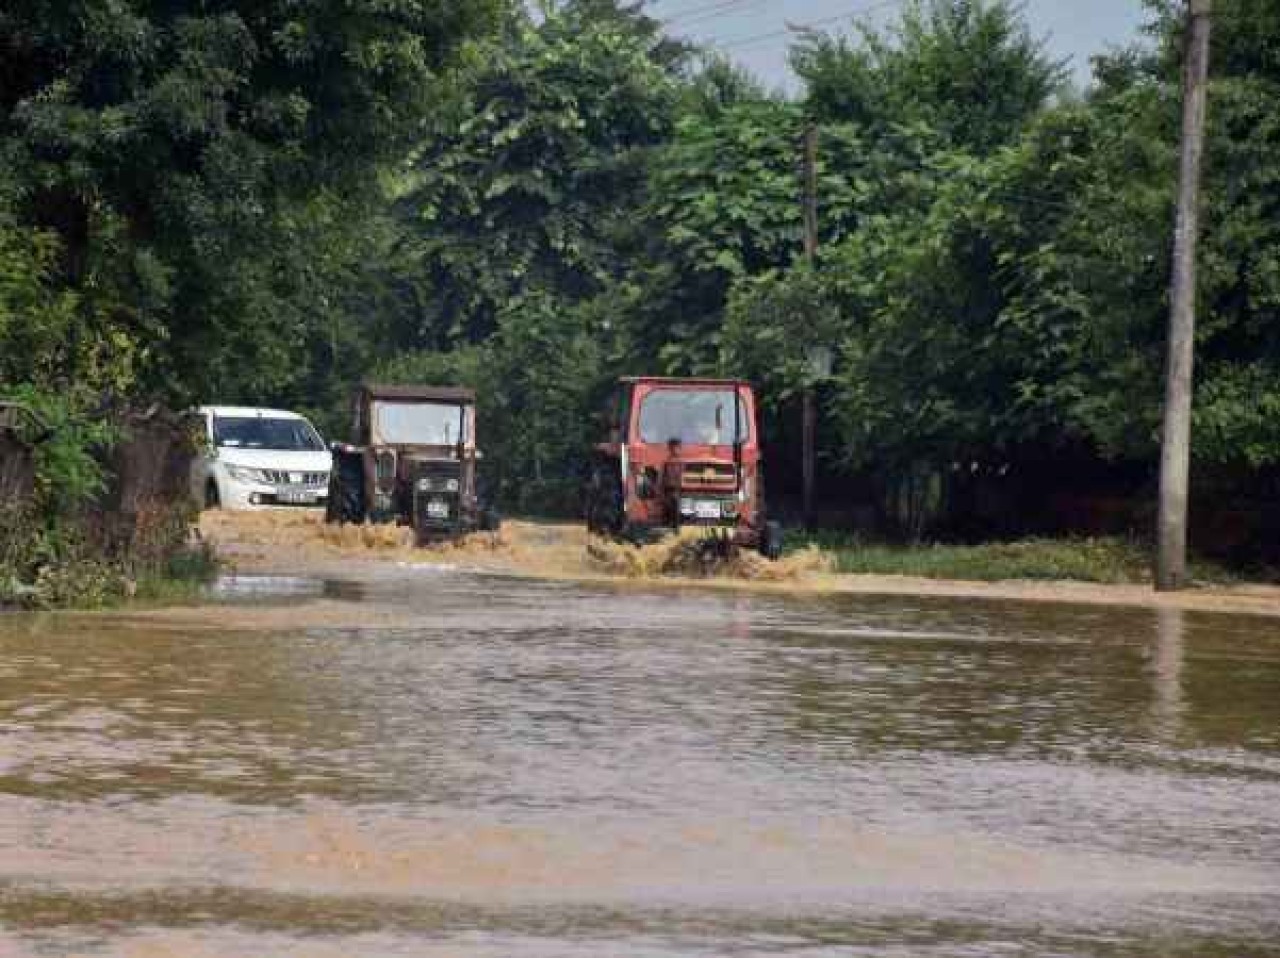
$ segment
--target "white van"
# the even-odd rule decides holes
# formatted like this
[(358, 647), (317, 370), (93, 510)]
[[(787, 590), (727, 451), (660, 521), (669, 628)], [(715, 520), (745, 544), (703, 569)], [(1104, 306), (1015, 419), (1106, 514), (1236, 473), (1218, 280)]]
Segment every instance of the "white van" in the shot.
[(293, 412), (253, 407), (211, 406), (197, 410), (204, 422), (206, 444), (193, 466), (191, 480), (193, 496), (206, 508), (245, 509), (264, 506), (321, 506), (326, 504), (332, 456), (318, 432), (307, 419)]

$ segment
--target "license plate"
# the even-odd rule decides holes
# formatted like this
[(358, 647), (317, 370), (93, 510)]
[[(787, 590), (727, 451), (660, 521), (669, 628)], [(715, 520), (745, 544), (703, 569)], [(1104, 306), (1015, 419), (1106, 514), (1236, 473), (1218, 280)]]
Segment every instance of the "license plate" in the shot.
[(318, 500), (318, 493), (313, 491), (295, 490), (277, 490), (277, 500), (282, 503), (289, 504), (315, 504)]
[(717, 501), (695, 501), (695, 516), (699, 519), (720, 519), (722, 515), (721, 504)]
[(447, 502), (436, 500), (427, 502), (427, 517), (434, 519), (445, 519), (449, 518), (449, 507)]

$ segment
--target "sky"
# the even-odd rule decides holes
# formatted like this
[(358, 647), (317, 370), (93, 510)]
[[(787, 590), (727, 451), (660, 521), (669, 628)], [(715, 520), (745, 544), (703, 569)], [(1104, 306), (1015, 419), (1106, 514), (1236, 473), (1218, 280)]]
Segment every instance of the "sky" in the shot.
[[(813, 24), (820, 20), (822, 29), (841, 29), (857, 17), (879, 24), (892, 22), (901, 8), (903, 0), (649, 0), (647, 13), (668, 21), (670, 31), (704, 42), (722, 44), (725, 53), (763, 79), (770, 86), (788, 87), (792, 80), (786, 64), (787, 24)], [(1076, 81), (1082, 85), (1089, 79), (1089, 56), (1137, 40), (1143, 19), (1142, 0), (1022, 0), (1033, 35), (1046, 38), (1050, 52), (1056, 57), (1068, 59)]]

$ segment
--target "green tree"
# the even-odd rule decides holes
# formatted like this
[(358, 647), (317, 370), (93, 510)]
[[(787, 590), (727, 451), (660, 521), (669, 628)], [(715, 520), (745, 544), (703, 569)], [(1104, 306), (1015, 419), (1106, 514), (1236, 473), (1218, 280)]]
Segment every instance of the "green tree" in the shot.
[(0, 145), (23, 176), (19, 221), (58, 236), (63, 281), (82, 298), (82, 322), (123, 328), (141, 345), (145, 385), (182, 394), (261, 387), (286, 379), (290, 350), (279, 342), (292, 334), (269, 321), (279, 298), (267, 289), (264, 265), (289, 241), (294, 208), (329, 188), (347, 197), (371, 196), (376, 165), (400, 155), (431, 108), (436, 76), (461, 42), (494, 22), (503, 0), (324, 0), (303, 6), (284, 0), (260, 2), (182, 3), (14, 0), (0, 11)]
[(37, 384), (43, 392), (60, 394), (69, 401), (96, 402), (104, 394), (121, 395), (131, 389), (139, 349), (127, 330), (89, 314), (81, 297), (62, 283), (60, 270), (61, 242), (55, 233), (21, 224), (15, 214), (14, 185), (0, 174), (0, 391), (10, 392), (20, 384)]
[[(1006, 164), (1006, 172), (1024, 193), (1048, 184), (1071, 209), (1022, 266), (1028, 280), (1013, 306), (1016, 319), (1071, 331), (1060, 346), (1065, 361), (1055, 377), (1041, 376), (1032, 395), (1069, 430), (1087, 436), (1107, 457), (1151, 462), (1157, 451), (1177, 140), (1179, 74), (1172, 52), (1179, 44), (1180, 21), (1169, 4), (1155, 4), (1158, 57), (1123, 54), (1102, 66), (1107, 82), (1087, 105), (1075, 109), (1056, 127), (1043, 124), (1038, 149), (1027, 150), (1021, 163)], [(1280, 230), (1276, 227), (1280, 167), (1273, 161), (1280, 136), (1280, 72), (1266, 36), (1280, 36), (1280, 22), (1262, 7), (1244, 0), (1228, 0), (1215, 8), (1215, 62), (1212, 81), (1202, 258), (1194, 457), (1198, 470), (1244, 474), (1280, 463), (1280, 443), (1266, 411), (1280, 401), (1280, 349), (1276, 321), (1280, 304)]]
[[(682, 118), (672, 142), (655, 156), (651, 170), (646, 220), (652, 225), (646, 247), (631, 273), (631, 282), (646, 292), (627, 319), (643, 358), (673, 373), (708, 372), (718, 367), (725, 307), (734, 282), (762, 272), (787, 269), (803, 250), (800, 154), (806, 119), (798, 105), (774, 100), (749, 100), (708, 115), (695, 113)], [(819, 178), (823, 240), (836, 243), (854, 229), (868, 190), (869, 160), (855, 128), (832, 124), (823, 128)]]
[(805, 85), (807, 110), (818, 119), (851, 122), (870, 127), (889, 128), (902, 123), (923, 123), (945, 134), (952, 144), (984, 154), (1014, 139), (1064, 84), (1065, 66), (1046, 55), (1044, 43), (1031, 35), (1020, 7), (1009, 0), (912, 0), (905, 8), (899, 24), (884, 33), (865, 26), (852, 38), (811, 33), (792, 50), (791, 63)]
[(525, 297), (548, 293), (572, 302), (596, 296), (621, 270), (620, 250), (635, 227), (647, 151), (669, 135), (677, 86), (671, 75), (651, 59), (649, 41), (609, 20), (583, 22), (572, 16), (550, 15), (542, 24), (521, 23), (512, 33), (475, 50), (454, 83), (454, 100), (430, 125), (405, 182), (399, 205), (405, 234), (397, 262), (415, 286), (413, 307), (401, 331), (404, 344), (440, 348), (455, 342), (480, 342), (497, 330), (499, 313)]

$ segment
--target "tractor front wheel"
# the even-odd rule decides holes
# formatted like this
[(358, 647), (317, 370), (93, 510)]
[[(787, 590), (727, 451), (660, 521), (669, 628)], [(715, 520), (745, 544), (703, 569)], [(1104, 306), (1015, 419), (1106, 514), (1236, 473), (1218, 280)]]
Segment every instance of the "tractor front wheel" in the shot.
[(769, 560), (775, 561), (781, 558), (783, 550), (783, 533), (781, 525), (777, 522), (770, 521), (765, 523), (761, 535), (759, 548), (762, 555)]
[(590, 531), (598, 535), (616, 537), (623, 535), (625, 523), (625, 509), (621, 477), (617, 468), (602, 464), (593, 468), (587, 493), (587, 524)]

